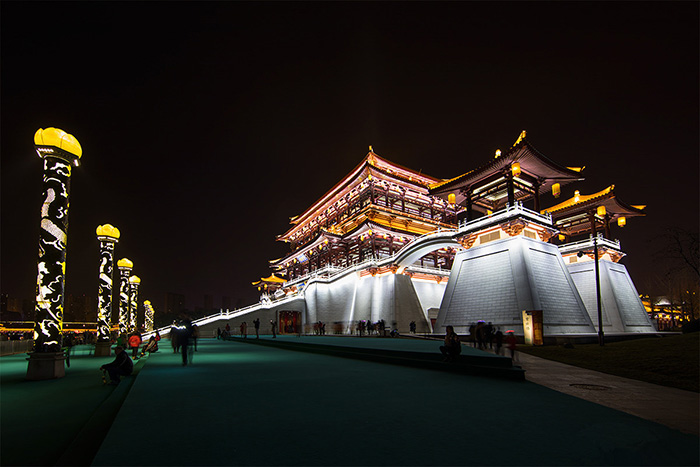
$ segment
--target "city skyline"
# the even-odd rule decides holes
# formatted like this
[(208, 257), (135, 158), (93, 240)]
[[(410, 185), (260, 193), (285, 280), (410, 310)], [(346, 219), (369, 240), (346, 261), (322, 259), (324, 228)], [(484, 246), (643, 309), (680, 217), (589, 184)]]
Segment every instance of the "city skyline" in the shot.
[[(693, 3), (517, 4), (447, 3), (429, 4), (88, 4), (2, 3), (2, 294), (31, 300), (35, 287), (42, 161), (34, 153), (32, 137), (36, 129), (56, 126), (74, 135), (84, 148), (80, 167), (73, 171), (67, 257), (67, 294), (96, 296), (99, 248), (96, 226), (111, 223), (123, 233), (114, 258), (130, 258), (143, 281), (141, 297), (163, 307), (166, 293), (180, 293), (188, 297), (231, 297), (232, 306), (253, 304), (259, 295), (250, 282), (269, 275), (268, 261), (283, 256), (288, 248), (274, 239), (289, 229), (288, 219), (301, 213), (364, 158), (369, 145), (388, 160), (438, 178), (452, 178), (488, 162), (496, 149), (508, 149), (522, 129), (542, 154), (565, 166), (584, 166), (585, 181), (563, 189), (562, 200), (573, 195), (573, 189), (589, 195), (615, 183), (617, 194), (629, 204), (647, 204), (647, 214), (615, 232), (628, 256), (623, 260), (640, 291), (650, 293), (657, 273), (652, 255), (666, 227), (698, 230), (698, 5)], [(159, 20), (166, 8), (169, 22)], [(51, 33), (60, 24), (61, 34)]]

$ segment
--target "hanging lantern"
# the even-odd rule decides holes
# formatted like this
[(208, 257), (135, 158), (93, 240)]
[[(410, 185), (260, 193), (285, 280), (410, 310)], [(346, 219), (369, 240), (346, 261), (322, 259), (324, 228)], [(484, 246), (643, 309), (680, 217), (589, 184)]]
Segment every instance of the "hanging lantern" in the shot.
[(563, 242), (566, 238), (564, 234), (559, 234), (558, 237), (559, 240)]
[(560, 183), (556, 183), (552, 185), (552, 193), (555, 198), (557, 198), (560, 196), (561, 192), (561, 188)]
[(371, 229), (368, 230), (368, 235), (371, 236), (373, 235), (373, 233)]
[(454, 193), (450, 193), (448, 196), (448, 203), (454, 205), (456, 201), (456, 197)]
[(491, 216), (493, 213), (493, 211), (489, 210), (487, 210), (487, 216)]
[(606, 214), (606, 210), (605, 206), (598, 206), (597, 209), (597, 215), (601, 217), (604, 217)]
[(516, 162), (511, 165), (512, 176), (516, 177), (520, 176), (521, 172), (520, 162)]
[(574, 196), (574, 202), (579, 202), (580, 198), (580, 191), (578, 190), (576, 190)]
[(623, 217), (619, 217), (617, 222), (619, 227), (624, 227), (626, 224), (626, 219), (623, 215)]

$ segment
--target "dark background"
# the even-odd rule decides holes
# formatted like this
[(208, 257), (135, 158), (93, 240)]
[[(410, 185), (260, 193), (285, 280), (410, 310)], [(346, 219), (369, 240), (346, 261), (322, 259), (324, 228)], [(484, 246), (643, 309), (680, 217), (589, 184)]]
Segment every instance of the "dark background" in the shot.
[[(35, 130), (55, 126), (75, 135), (83, 147), (82, 166), (72, 172), (66, 294), (97, 295), (98, 251), (95, 227), (109, 222), (122, 231), (114, 258), (130, 257), (142, 281), (140, 299), (150, 299), (159, 313), (168, 292), (185, 294), (187, 308), (202, 307), (207, 294), (218, 309), (225, 295), (237, 307), (253, 304), (259, 295), (250, 282), (269, 274), (268, 260), (284, 256), (287, 246), (274, 240), (289, 228), (288, 218), (301, 213), (363, 159), (370, 144), (381, 157), (437, 177), (451, 178), (490, 161), (496, 148), (508, 149), (524, 128), (533, 146), (561, 165), (585, 166), (585, 182), (564, 187), (560, 201), (573, 195), (575, 188), (588, 195), (615, 183), (618, 197), (629, 204), (648, 204), (647, 217), (630, 219), (625, 229), (613, 229), (627, 255), (623, 260), (642, 293), (662, 293), (653, 254), (666, 227), (698, 229), (698, 2), (376, 3), (233, 3), (103, 2), (79, 3), (1, 2), (2, 292), (14, 298), (34, 298), (43, 164), (32, 147)], [(543, 199), (544, 207), (556, 203), (550, 196)]]

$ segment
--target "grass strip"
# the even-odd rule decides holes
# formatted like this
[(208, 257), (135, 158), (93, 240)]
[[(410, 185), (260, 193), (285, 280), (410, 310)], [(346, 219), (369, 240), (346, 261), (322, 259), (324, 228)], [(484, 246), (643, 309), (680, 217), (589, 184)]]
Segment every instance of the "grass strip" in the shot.
[(519, 345), (518, 350), (531, 355), (579, 367), (659, 385), (697, 392), (699, 391), (700, 369), (700, 332), (673, 336), (607, 343), (603, 346), (596, 344), (583, 344), (568, 348), (561, 346), (531, 346)]

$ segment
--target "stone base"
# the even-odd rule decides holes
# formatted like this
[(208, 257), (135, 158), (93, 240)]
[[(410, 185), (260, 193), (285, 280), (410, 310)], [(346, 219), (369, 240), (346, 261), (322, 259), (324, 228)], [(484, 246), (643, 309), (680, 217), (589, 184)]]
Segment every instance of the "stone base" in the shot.
[(111, 354), (111, 342), (107, 341), (108, 342), (97, 342), (95, 346), (94, 356), (97, 357), (101, 357), (110, 356)]
[(26, 376), (26, 380), (44, 380), (61, 378), (65, 376), (65, 356), (63, 351), (59, 352), (47, 352), (43, 353), (33, 352), (29, 354), (28, 362), (28, 368)]

